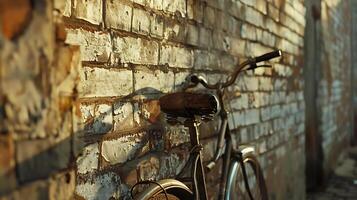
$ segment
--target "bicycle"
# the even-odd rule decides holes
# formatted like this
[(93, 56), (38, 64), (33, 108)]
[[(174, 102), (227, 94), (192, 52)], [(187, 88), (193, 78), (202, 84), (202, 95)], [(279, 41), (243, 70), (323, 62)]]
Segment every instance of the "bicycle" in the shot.
[[(249, 146), (233, 148), (230, 130), (228, 124), (228, 115), (223, 103), (224, 89), (233, 84), (242, 71), (253, 70), (259, 67), (272, 67), (269, 65), (257, 65), (257, 63), (281, 56), (281, 50), (274, 51), (254, 58), (250, 58), (239, 65), (234, 71), (231, 77), (224, 83), (209, 84), (203, 77), (194, 75), (190, 77), (190, 82), (182, 92), (178, 92), (165, 95), (159, 99), (160, 103), (161, 109), (167, 116), (170, 123), (178, 118), (185, 118), (184, 125), (189, 128), (191, 147), (190, 155), (188, 160), (176, 179), (167, 179), (156, 181), (144, 181), (136, 183), (132, 188), (131, 195), (135, 187), (140, 184), (150, 184), (148, 188), (134, 197), (134, 199), (193, 199), (208, 200), (205, 178), (206, 171), (212, 170), (216, 165), (219, 159), (223, 157), (222, 173), (218, 198), (228, 200), (233, 199), (268, 200), (267, 190), (261, 168), (254, 154), (254, 148)], [(213, 158), (204, 168), (201, 154), (202, 146), (199, 141), (199, 133), (198, 126), (202, 120), (210, 120), (217, 114), (220, 116), (221, 120), (216, 151)], [(203, 85), (206, 89), (215, 90), (216, 94), (185, 92), (190, 88), (196, 87), (199, 84)], [(183, 177), (183, 174), (190, 170), (191, 177)], [(191, 182), (192, 190), (185, 184), (183, 182)], [(242, 180), (238, 178), (242, 175)]]

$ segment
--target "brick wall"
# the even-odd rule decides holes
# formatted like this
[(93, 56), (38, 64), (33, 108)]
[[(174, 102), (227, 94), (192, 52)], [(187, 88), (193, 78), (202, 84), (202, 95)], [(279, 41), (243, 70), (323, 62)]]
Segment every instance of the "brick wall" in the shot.
[[(234, 134), (234, 142), (255, 145), (266, 178), (270, 197), (274, 199), (305, 199), (305, 193), (305, 108), (303, 90), (303, 51), (305, 20), (305, 8), (302, 0), (272, 0), (266, 1), (238, 0), (207, 1), (185, 0), (90, 0), (36, 1), (31, 5), (25, 0), (17, 0), (24, 4), (24, 11), (29, 10), (31, 16), (22, 31), (12, 37), (5, 34), (1, 35), (1, 88), (0, 94), (1, 110), (1, 152), (7, 152), (1, 157), (0, 192), (4, 199), (11, 198), (18, 199), (31, 193), (32, 198), (75, 199), (127, 199), (130, 187), (139, 180), (173, 177), (182, 168), (187, 157), (189, 136), (184, 126), (168, 126), (156, 100), (164, 94), (180, 90), (186, 77), (193, 73), (205, 76), (211, 83), (224, 79), (234, 66), (249, 56), (255, 56), (279, 48), (283, 50), (283, 58), (269, 62), (274, 67), (261, 69), (243, 74), (234, 86), (228, 89), (227, 106), (230, 110), (230, 127)], [(337, 82), (326, 83), (321, 80), (322, 95), (328, 94), (331, 100), (321, 106), (327, 109), (342, 109), (344, 87), (345, 74), (340, 70), (336, 76)], [(217, 122), (209, 122), (201, 127), (201, 136), (204, 147), (204, 160), (209, 160), (214, 154)], [(327, 114), (322, 123), (328, 130), (325, 135), (336, 135), (343, 122), (334, 129), (332, 114)], [(214, 197), (217, 186), (219, 170), (215, 170), (207, 176), (210, 195)], [(330, 51), (327, 45), (339, 43), (326, 34), (326, 51)], [(326, 153), (330, 152), (332, 139), (325, 139)], [(336, 9), (336, 17), (334, 23), (340, 24), (341, 10)], [(337, 70), (336, 63), (331, 63), (329, 67)], [(325, 25), (326, 30), (332, 30), (330, 24)], [(342, 45), (341, 49), (345, 52), (347, 47)]]
[(348, 144), (351, 137), (352, 127), (352, 97), (351, 80), (352, 76), (351, 59), (351, 26), (349, 22), (351, 21), (350, 10), (350, 5), (348, 1), (321, 1), (321, 67), (318, 76), (318, 94), (317, 101), (319, 108), (319, 131), (322, 137), (322, 146), (324, 158), (324, 171), (330, 171), (336, 164), (336, 160), (340, 151)]

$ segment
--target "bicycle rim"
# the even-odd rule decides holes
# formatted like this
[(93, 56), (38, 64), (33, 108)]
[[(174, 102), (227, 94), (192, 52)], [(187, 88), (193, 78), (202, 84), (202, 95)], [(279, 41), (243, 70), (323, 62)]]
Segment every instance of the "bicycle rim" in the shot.
[(244, 182), (243, 170), (241, 164), (237, 161), (232, 162), (230, 170), (230, 174), (228, 179), (226, 200), (251, 200), (249, 193), (250, 191), (254, 200), (267, 200), (267, 194), (266, 187), (263, 175), (259, 164), (256, 159), (253, 155), (243, 155), (243, 161), (245, 168), (247, 176), (248, 182), (248, 189)]

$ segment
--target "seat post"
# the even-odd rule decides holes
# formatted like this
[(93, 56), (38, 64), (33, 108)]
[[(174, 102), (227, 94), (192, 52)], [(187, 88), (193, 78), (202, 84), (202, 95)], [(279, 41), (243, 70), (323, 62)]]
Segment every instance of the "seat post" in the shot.
[[(197, 163), (194, 163), (194, 168), (193, 166), (192, 170), (196, 170), (196, 176), (191, 178), (196, 178), (197, 182), (197, 185), (195, 185), (195, 191), (197, 199), (203, 200), (207, 200), (207, 193), (204, 170), (202, 162), (202, 155), (200, 147), (198, 151), (196, 151), (191, 152), (195, 158), (198, 154), (198, 158)], [(199, 132), (198, 128), (200, 123), (197, 119), (193, 118), (189, 118), (185, 120), (185, 126), (189, 128), (190, 137), (191, 145), (192, 149), (196, 149), (197, 146), (198, 148), (200, 144), (199, 139)], [(194, 181), (193, 184), (194, 186)]]

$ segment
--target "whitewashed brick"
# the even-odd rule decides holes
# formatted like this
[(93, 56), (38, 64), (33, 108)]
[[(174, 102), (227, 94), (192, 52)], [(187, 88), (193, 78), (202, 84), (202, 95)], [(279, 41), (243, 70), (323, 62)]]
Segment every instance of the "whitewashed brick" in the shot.
[(284, 77), (288, 77), (292, 75), (292, 69), (289, 67), (278, 63), (274, 63), (273, 66), (273, 70), (280, 76)]
[(131, 70), (113, 69), (96, 68), (82, 67), (80, 75), (80, 80), (79, 84), (78, 89), (80, 96), (85, 97), (102, 97), (106, 96), (110, 97), (115, 96), (123, 96), (132, 93), (133, 87), (133, 79)]
[(154, 36), (161, 38), (163, 37), (164, 24), (164, 20), (162, 16), (154, 14), (153, 13), (151, 20), (150, 33), (153, 37)]
[(246, 40), (244, 40), (236, 38), (230, 38), (231, 45), (230, 45), (231, 47), (229, 51), (233, 56), (240, 56), (244, 55), (246, 47)]
[(203, 19), (203, 10), (204, 2), (200, 1), (192, 0), (188, 0), (187, 3), (187, 15), (189, 19), (192, 19), (198, 22), (199, 23), (201, 23)]
[(54, 3), (54, 9), (58, 10), (63, 16), (70, 17), (71, 13), (71, 0), (66, 0), (62, 1), (56, 1), (52, 2)]
[(145, 132), (141, 132), (134, 135), (123, 136), (123, 137), (114, 140), (106, 141), (102, 142), (102, 150), (101, 154), (105, 160), (106, 161), (110, 163), (112, 165), (120, 163), (124, 163), (127, 161), (132, 159), (138, 154), (148, 150), (147, 142), (144, 141), (146, 133)]
[(148, 3), (146, 4), (151, 8), (157, 10), (163, 10), (163, 1), (165, 0), (147, 0)]
[(79, 119), (75, 119), (76, 124), (75, 125), (75, 130), (78, 132), (83, 132), (87, 134), (102, 134), (111, 131), (112, 127), (112, 108), (110, 105), (104, 104), (95, 105), (93, 104), (86, 104), (82, 103), (79, 107), (80, 114)]
[(82, 61), (90, 61), (107, 62), (112, 51), (112, 46), (111, 39), (109, 34), (97, 31), (92, 32), (90, 31), (86, 31), (82, 29), (68, 29), (67, 31), (66, 44), (78, 45), (80, 46), (81, 58)]
[(114, 114), (113, 118), (114, 122), (113, 127), (114, 125), (114, 132), (120, 132), (134, 127), (135, 123), (134, 125), (133, 105), (129, 102), (116, 102), (113, 106), (114, 110), (113, 114)]
[(258, 109), (250, 109), (245, 111), (245, 125), (248, 125), (258, 123), (260, 122), (259, 111)]
[(188, 128), (183, 126), (168, 126), (170, 127), (165, 127), (166, 132), (165, 135), (166, 135), (165, 140), (165, 146), (166, 148), (170, 148), (175, 147), (181, 145), (179, 144), (187, 143), (190, 141), (190, 137)]
[(114, 51), (119, 62), (124, 63), (150, 64), (157, 64), (158, 58), (158, 49), (159, 47), (157, 42), (139, 38), (127, 37), (118, 37), (114, 39)]
[(163, 0), (163, 10), (167, 12), (174, 13), (179, 13), (181, 17), (185, 17), (186, 13), (186, 0)]
[(186, 40), (188, 44), (197, 46), (199, 42), (199, 30), (197, 26), (190, 24), (188, 24), (187, 33), (187, 38)]
[(155, 93), (162, 92), (167, 93), (173, 90), (174, 88), (174, 75), (172, 71), (166, 72), (165, 72), (158, 70), (151, 71), (149, 70), (137, 70), (135, 71), (134, 72), (135, 88), (136, 92), (145, 93)]
[(242, 94), (237, 98), (230, 101), (230, 102), (232, 109), (238, 110), (243, 109), (249, 108), (248, 107), (249, 105), (248, 100), (248, 95), (249, 94), (246, 93)]
[(244, 23), (243, 25), (242, 23), (241, 33), (241, 37), (247, 39), (253, 40), (257, 40), (257, 35), (256, 28), (253, 26), (246, 23)]
[(146, 11), (139, 9), (134, 8), (133, 11), (133, 15), (132, 30), (133, 32), (142, 34), (146, 35), (149, 34), (150, 30), (150, 15)]
[(98, 143), (94, 143), (85, 147), (82, 151), (82, 155), (78, 157), (76, 162), (77, 164), (77, 172), (81, 174), (85, 174), (89, 172), (90, 173), (98, 169), (98, 160), (99, 152)]
[(130, 31), (131, 27), (132, 9), (133, 8), (121, 2), (122, 1), (109, 0), (111, 1), (106, 1), (106, 13), (105, 20), (106, 26), (117, 29), (121, 29), (123, 30)]
[(77, 18), (82, 19), (94, 24), (100, 24), (102, 21), (102, 0), (74, 0), (73, 3), (74, 13), (73, 13)]
[(116, 174), (112, 172), (108, 172), (110, 173), (103, 174), (90, 180), (86, 182), (81, 182), (77, 183), (76, 190), (76, 194), (81, 197), (87, 200), (109, 199), (112, 198), (118, 199), (126, 195), (128, 195), (129, 189), (130, 188), (126, 185), (121, 183), (120, 177)]
[(268, 77), (259, 77), (259, 89), (263, 91), (269, 91), (273, 89), (272, 79)]
[(162, 46), (160, 53), (160, 59), (159, 64), (163, 64), (163, 65), (167, 64), (171, 67), (185, 68), (189, 68), (193, 67), (193, 52), (183, 47), (170, 46), (166, 45), (168, 46)]
[(248, 6), (246, 6), (245, 9), (245, 20), (257, 26), (259, 26), (263, 28), (264, 28), (264, 24), (263, 17), (262, 13), (259, 12), (253, 8), (252, 8)]

